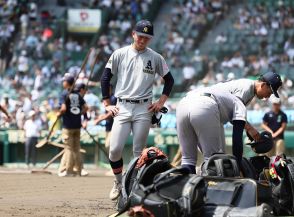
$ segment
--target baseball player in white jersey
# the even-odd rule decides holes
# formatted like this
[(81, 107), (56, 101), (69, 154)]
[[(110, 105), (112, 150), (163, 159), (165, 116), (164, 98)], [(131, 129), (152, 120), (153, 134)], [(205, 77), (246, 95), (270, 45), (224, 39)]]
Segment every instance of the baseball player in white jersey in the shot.
[(186, 97), (181, 100), (177, 108), (176, 117), (177, 115), (177, 129), (179, 141), (182, 151), (182, 166), (189, 168), (192, 173), (196, 173), (195, 168), (197, 158), (196, 154), (197, 148), (203, 153), (206, 159), (216, 152), (224, 152), (225, 140), (223, 125), (229, 121), (233, 124), (233, 136), (232, 134), (233, 153), (237, 158), (239, 165), (241, 161), (243, 152), (243, 133), (244, 127), (256, 142), (259, 138), (259, 132), (251, 126), (246, 120), (246, 106), (256, 95), (259, 99), (268, 98), (272, 94), (278, 95), (277, 91), (282, 84), (280, 76), (275, 73), (270, 72), (261, 76), (258, 81), (254, 81), (247, 79), (241, 79), (217, 84), (210, 87), (192, 91), (188, 93)]
[[(158, 112), (162, 108), (170, 93), (174, 82), (173, 78), (163, 57), (151, 49), (147, 47), (153, 35), (153, 26), (148, 20), (142, 20), (137, 23), (132, 33), (134, 41), (131, 45), (116, 50), (111, 56), (106, 66), (101, 79), (101, 85), (104, 105), (106, 110), (112, 113), (114, 117), (114, 121), (110, 140), (109, 161), (115, 176), (114, 185), (109, 195), (112, 200), (116, 199), (119, 195), (121, 189), (121, 185), (123, 164), (122, 154), (124, 146), (128, 136), (132, 131), (133, 139), (133, 154), (135, 157), (139, 156), (146, 143), (151, 123), (151, 119), (153, 112)], [(165, 81), (162, 95), (158, 101), (152, 103), (152, 89), (156, 73), (160, 75)], [(116, 106), (110, 105), (109, 96), (109, 89), (110, 81), (113, 75), (117, 76), (117, 81), (115, 89), (115, 96), (118, 101)]]

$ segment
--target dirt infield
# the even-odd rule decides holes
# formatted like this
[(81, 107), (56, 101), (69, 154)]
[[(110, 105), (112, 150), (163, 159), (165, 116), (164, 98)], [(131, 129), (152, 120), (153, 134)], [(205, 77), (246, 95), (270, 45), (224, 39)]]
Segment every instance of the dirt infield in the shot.
[(32, 174), (26, 170), (14, 171), (6, 169), (2, 171), (0, 167), (0, 217), (10, 217), (8, 216), (20, 217), (32, 216), (37, 217), (48, 217), (97, 216), (105, 217), (115, 212), (114, 203), (108, 199), (108, 194), (111, 187), (112, 187), (113, 177), (108, 177), (104, 175), (106, 171), (103, 170), (98, 172), (96, 170), (90, 171), (90, 175), (87, 177), (59, 177), (55, 174)]

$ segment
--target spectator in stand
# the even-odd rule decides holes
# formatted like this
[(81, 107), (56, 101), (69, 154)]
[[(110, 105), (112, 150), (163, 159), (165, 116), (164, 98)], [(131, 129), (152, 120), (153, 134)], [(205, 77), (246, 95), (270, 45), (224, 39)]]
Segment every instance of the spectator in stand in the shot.
[(18, 71), (22, 77), (28, 72), (29, 68), (29, 61), (28, 59), (26, 50), (22, 50), (21, 53), (21, 54), (18, 59)]
[(216, 37), (215, 42), (215, 43), (220, 44), (225, 43), (227, 41), (227, 37), (223, 34), (225, 33), (222, 33)]
[(288, 57), (289, 57), (291, 65), (292, 64), (294, 63), (294, 36), (293, 36), (289, 38), (286, 42), (284, 46), (284, 50)]
[(29, 10), (28, 12), (30, 21), (35, 21), (37, 20), (38, 12), (37, 4), (34, 2), (30, 2), (29, 5)]
[(38, 139), (40, 136), (41, 131), (42, 127), (42, 122), (37, 118), (36, 113), (34, 110), (31, 110), (28, 115), (28, 120), (26, 120), (26, 121), (23, 128), (25, 131), (26, 142), (25, 143), (25, 161), (27, 165), (28, 169), (30, 167), (30, 163), (32, 163), (34, 167), (36, 164), (36, 149), (35, 145), (38, 143)]
[(241, 68), (243, 68), (245, 64), (243, 58), (240, 53), (241, 52), (236, 52), (233, 57), (230, 61), (232, 65), (232, 67)]
[[(191, 63), (188, 63), (183, 69), (182, 74), (183, 72), (183, 87), (188, 88), (194, 83), (195, 79), (196, 72), (195, 69)], [(187, 88), (186, 90), (188, 90)]]
[(27, 32), (29, 24), (29, 18), (27, 13), (23, 13), (20, 17), (21, 27), (21, 33), (22, 37), (26, 37), (27, 36)]
[(42, 75), (41, 69), (37, 66), (33, 67), (35, 68), (35, 77), (34, 86), (34, 90), (38, 90), (38, 91), (42, 89), (44, 84), (43, 83), (44, 80), (42, 79), (44, 79)]

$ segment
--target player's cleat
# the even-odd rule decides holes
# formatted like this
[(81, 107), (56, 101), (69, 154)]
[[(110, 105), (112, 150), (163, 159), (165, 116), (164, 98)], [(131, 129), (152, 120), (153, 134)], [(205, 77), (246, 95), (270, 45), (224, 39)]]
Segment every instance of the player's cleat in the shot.
[(110, 192), (109, 197), (111, 200), (115, 200), (119, 197), (121, 190), (122, 186), (121, 183), (116, 180), (114, 180), (114, 184)]

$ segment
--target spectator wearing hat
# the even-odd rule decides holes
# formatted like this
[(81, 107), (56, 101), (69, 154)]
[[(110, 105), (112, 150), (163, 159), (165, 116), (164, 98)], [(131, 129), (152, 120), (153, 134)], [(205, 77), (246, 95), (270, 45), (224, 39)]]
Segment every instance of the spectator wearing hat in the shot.
[(42, 127), (42, 123), (41, 120), (36, 117), (36, 113), (34, 110), (30, 110), (28, 114), (28, 119), (25, 121), (23, 129), (24, 129), (25, 133), (26, 140), (25, 143), (25, 161), (28, 167), (29, 167), (31, 162), (33, 165), (34, 167), (36, 164), (36, 149), (35, 145), (38, 143), (38, 139), (40, 136), (41, 131)]
[[(62, 134), (63, 140), (65, 147), (65, 151), (62, 157), (58, 172), (58, 176), (62, 177), (66, 176), (81, 175), (82, 165), (80, 150), (80, 130), (82, 125), (81, 122), (81, 115), (85, 114), (88, 108), (84, 100), (80, 94), (75, 90), (73, 90), (74, 81), (74, 77), (67, 73), (63, 78), (63, 86), (64, 90), (61, 96), (60, 101), (61, 107), (59, 111), (58, 116), (62, 116), (63, 124)], [(74, 172), (74, 167), (76, 167), (77, 172)]]
[(29, 69), (29, 59), (28, 59), (26, 50), (22, 50), (21, 53), (21, 54), (18, 59), (18, 71), (22, 77), (23, 76), (27, 73), (27, 72)]
[(274, 96), (270, 97), (270, 101), (272, 105), (272, 110), (266, 113), (265, 114), (263, 118), (262, 128), (271, 133), (274, 140), (274, 146), (271, 151), (269, 151), (266, 155), (269, 157), (280, 155), (284, 153), (285, 151), (284, 132), (287, 126), (287, 116), (281, 109), (281, 99)]

